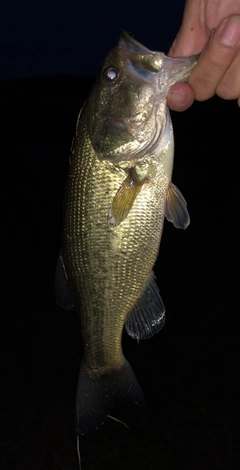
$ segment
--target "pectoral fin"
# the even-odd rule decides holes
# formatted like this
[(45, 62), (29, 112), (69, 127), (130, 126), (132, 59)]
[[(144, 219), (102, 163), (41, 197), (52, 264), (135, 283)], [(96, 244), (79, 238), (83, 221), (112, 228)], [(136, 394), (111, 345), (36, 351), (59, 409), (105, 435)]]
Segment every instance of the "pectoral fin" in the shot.
[(116, 194), (111, 205), (108, 216), (108, 224), (115, 227), (118, 225), (126, 218), (130, 211), (136, 198), (140, 191), (146, 179), (140, 180), (135, 171), (133, 167), (126, 178), (123, 182)]
[(186, 201), (181, 193), (177, 187), (171, 182), (168, 191), (166, 200), (165, 215), (168, 221), (172, 222), (176, 228), (186, 229), (190, 222), (190, 217), (187, 209), (187, 205)]
[(130, 312), (125, 321), (125, 326), (127, 331), (130, 336), (138, 340), (146, 339), (153, 336), (156, 333), (165, 325), (165, 308), (163, 303), (156, 283), (154, 277), (154, 273), (151, 272), (148, 279), (147, 285), (141, 297), (136, 302), (132, 311)]

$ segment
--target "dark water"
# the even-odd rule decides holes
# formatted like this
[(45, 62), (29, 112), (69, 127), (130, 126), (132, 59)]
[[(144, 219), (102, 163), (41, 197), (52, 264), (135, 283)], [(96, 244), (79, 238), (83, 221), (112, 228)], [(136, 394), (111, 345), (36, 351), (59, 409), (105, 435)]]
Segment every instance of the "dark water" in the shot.
[[(187, 112), (173, 115), (176, 144), (174, 182), (186, 197), (192, 223), (186, 231), (179, 231), (166, 221), (159, 256), (155, 268), (159, 286), (167, 311), (166, 327), (153, 338), (139, 344), (124, 334), (123, 343), (125, 354), (135, 371), (144, 392), (147, 404), (143, 410), (124, 410), (115, 414), (128, 428), (110, 418), (97, 432), (80, 439), (82, 470), (158, 469), (165, 470), (237, 470), (240, 464), (239, 390), (239, 182), (238, 169), (240, 153), (239, 139), (240, 111), (235, 102), (228, 102), (215, 98), (204, 103), (197, 103)], [(4, 83), (1, 88), (2, 130), (2, 158), (10, 168), (2, 173), (2, 184), (5, 188), (3, 206), (7, 208), (8, 221), (2, 225), (4, 240), (2, 252), (7, 261), (2, 268), (2, 276), (6, 284), (3, 294), (6, 298), (2, 310), (3, 327), (1, 331), (3, 354), (1, 397), (1, 419), (3, 427), (1, 438), (2, 455), (0, 465), (1, 470), (72, 470), (78, 468), (74, 427), (74, 402), (81, 352), (79, 319), (76, 313), (66, 313), (55, 304), (53, 289), (53, 276), (61, 240), (62, 198), (68, 163), (68, 156), (78, 112), (91, 85), (91, 80), (70, 77)]]

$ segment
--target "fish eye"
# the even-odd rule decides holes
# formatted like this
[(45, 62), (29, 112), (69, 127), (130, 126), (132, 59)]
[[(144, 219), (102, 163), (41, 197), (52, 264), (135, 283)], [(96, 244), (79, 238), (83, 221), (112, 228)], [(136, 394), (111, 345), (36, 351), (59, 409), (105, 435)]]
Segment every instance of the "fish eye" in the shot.
[(114, 82), (118, 79), (119, 75), (119, 71), (114, 67), (108, 67), (103, 73), (103, 77), (108, 81), (113, 83)]

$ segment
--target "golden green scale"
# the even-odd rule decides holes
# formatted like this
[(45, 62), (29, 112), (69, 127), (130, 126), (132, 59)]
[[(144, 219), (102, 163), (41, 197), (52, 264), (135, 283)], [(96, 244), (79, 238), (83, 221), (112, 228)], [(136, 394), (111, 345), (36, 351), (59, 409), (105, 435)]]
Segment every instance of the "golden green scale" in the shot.
[(56, 292), (57, 302), (66, 309), (77, 308), (80, 314), (83, 351), (76, 400), (76, 433), (83, 434), (96, 429), (106, 418), (112, 405), (125, 403), (141, 405), (144, 401), (142, 392), (130, 365), (122, 354), (121, 340), (124, 323), (129, 334), (138, 340), (150, 337), (164, 326), (165, 312), (152, 269), (157, 257), (165, 216), (178, 228), (187, 228), (189, 217), (184, 198), (171, 181), (173, 161), (173, 132), (169, 113), (166, 104), (166, 98), (169, 87), (176, 81), (186, 79), (196, 62), (196, 58), (171, 59), (158, 52), (152, 52), (123, 32), (117, 46), (107, 55), (100, 74), (92, 91), (79, 116), (75, 138), (71, 150), (69, 170), (65, 194), (64, 219), (62, 247), (56, 273)]

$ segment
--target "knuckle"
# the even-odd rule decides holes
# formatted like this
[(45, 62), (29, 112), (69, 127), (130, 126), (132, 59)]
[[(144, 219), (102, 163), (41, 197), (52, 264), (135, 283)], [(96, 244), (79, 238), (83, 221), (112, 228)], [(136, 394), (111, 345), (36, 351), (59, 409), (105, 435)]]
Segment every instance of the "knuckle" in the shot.
[(212, 48), (211, 52), (209, 55), (209, 66), (213, 67), (217, 70), (222, 70), (226, 68), (227, 64), (231, 63), (236, 53), (236, 51), (232, 48), (231, 48), (224, 46), (220, 46), (217, 48)]
[(194, 85), (193, 84), (194, 89), (195, 99), (199, 101), (203, 101), (208, 99), (212, 97), (214, 95), (215, 91), (215, 90), (211, 84), (207, 82), (202, 81), (201, 83), (199, 80), (199, 82)]
[(215, 68), (218, 69), (222, 69), (222, 68), (225, 64), (226, 60), (225, 57), (217, 52), (218, 53), (213, 54), (210, 59), (210, 66)]
[(224, 99), (229, 100), (237, 99), (239, 95), (239, 92), (234, 88), (223, 82), (220, 82), (216, 89), (216, 94), (220, 97)]

